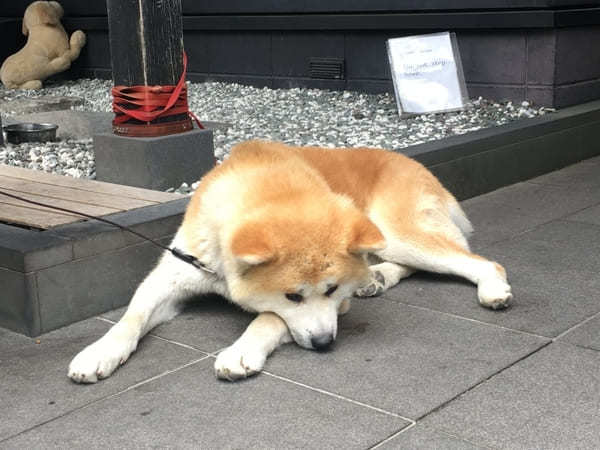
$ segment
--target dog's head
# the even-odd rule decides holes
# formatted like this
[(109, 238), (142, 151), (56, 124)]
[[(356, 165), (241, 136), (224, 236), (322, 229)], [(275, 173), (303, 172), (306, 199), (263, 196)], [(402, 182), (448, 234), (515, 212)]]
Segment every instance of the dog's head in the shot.
[(272, 311), (285, 321), (296, 343), (308, 349), (324, 349), (335, 339), (337, 332), (337, 312), (342, 300), (351, 296), (355, 290), (366, 282), (369, 274), (366, 259), (367, 253), (385, 248), (384, 238), (376, 226), (345, 197), (332, 194), (332, 199), (297, 199), (276, 207), (266, 207), (261, 212), (250, 217), (234, 230), (230, 238), (230, 265), (233, 275), (227, 278), (232, 300), (244, 307), (259, 312)]
[(25, 12), (22, 24), (22, 31), (24, 35), (28, 35), (30, 29), (36, 26), (43, 25), (55, 25), (59, 23), (64, 13), (62, 6), (57, 1), (36, 1), (27, 7)]

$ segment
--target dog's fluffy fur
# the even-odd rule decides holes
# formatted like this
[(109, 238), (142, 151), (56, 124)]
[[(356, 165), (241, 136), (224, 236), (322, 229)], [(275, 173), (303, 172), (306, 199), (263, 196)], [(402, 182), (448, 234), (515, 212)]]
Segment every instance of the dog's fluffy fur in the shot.
[(12, 89), (41, 89), (42, 81), (54, 74), (65, 71), (78, 56), (86, 41), (85, 34), (80, 30), (74, 32), (69, 39), (60, 21), (63, 15), (63, 9), (57, 1), (37, 1), (29, 5), (25, 12), (22, 27), (22, 33), (28, 37), (26, 45), (19, 51), (6, 59), (0, 69), (0, 78), (5, 87)]
[[(504, 268), (468, 251), (467, 235), (473, 230), (457, 201), (426, 168), (413, 160), (395, 153), (376, 149), (331, 149), (290, 147), (277, 143), (249, 141), (235, 147), (229, 159), (204, 176), (190, 203), (173, 245), (196, 257), (217, 273), (212, 276), (165, 253), (158, 265), (138, 288), (123, 318), (103, 337), (79, 353), (70, 364), (69, 375), (76, 382), (94, 382), (111, 374), (136, 348), (139, 339), (155, 326), (173, 317), (182, 299), (201, 293), (216, 292), (258, 316), (236, 342), (217, 356), (215, 367), (217, 377), (232, 380), (260, 372), (268, 355), (281, 343), (293, 341), (306, 349), (326, 348), (337, 337), (337, 315), (348, 311), (351, 295), (368, 296), (381, 294), (417, 269), (462, 276), (476, 284), (480, 304), (495, 309), (505, 307), (512, 296)], [(374, 258), (377, 264), (367, 265)]]

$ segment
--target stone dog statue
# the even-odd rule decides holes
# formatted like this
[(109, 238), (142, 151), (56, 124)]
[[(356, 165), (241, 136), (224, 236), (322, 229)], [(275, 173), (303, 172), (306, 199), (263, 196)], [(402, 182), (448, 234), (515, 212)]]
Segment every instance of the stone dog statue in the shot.
[(60, 21), (63, 15), (63, 8), (57, 1), (35, 1), (27, 7), (23, 18), (22, 31), (29, 38), (26, 44), (21, 50), (7, 58), (0, 69), (0, 79), (7, 88), (14, 89), (41, 89), (42, 81), (52, 75), (67, 70), (79, 54), (86, 41), (86, 36), (81, 30), (75, 31), (69, 39)]

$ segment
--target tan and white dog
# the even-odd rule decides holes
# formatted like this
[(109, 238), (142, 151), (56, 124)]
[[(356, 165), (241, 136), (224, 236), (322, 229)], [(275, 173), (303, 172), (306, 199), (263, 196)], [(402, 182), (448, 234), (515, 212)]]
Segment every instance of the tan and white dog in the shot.
[[(159, 263), (138, 288), (124, 316), (103, 337), (80, 352), (70, 364), (68, 375), (73, 381), (91, 383), (108, 376), (135, 351), (138, 341), (155, 326), (176, 316), (179, 304), (186, 298), (203, 293), (218, 293), (245, 309), (259, 314), (238, 340), (216, 356), (215, 369), (218, 378), (233, 380), (259, 373), (269, 354), (282, 343), (294, 341), (302, 347), (318, 350), (326, 348), (336, 339), (338, 315), (349, 311), (351, 296), (377, 296), (418, 269), (461, 276), (477, 285), (479, 302), (484, 306), (496, 309), (506, 307), (512, 296), (505, 271), (500, 265), (470, 252), (466, 238), (473, 228), (456, 200), (427, 169), (417, 162), (399, 154), (377, 149), (324, 149), (313, 147), (298, 148), (270, 142), (250, 141), (235, 146), (228, 160), (204, 176), (193, 197), (172, 245), (195, 257), (216, 273), (206, 273), (166, 253)], [(377, 263), (369, 266), (374, 257)]]
[(26, 45), (20, 50), (6, 59), (0, 68), (0, 78), (5, 87), (11, 89), (41, 89), (42, 81), (51, 76), (69, 69), (72, 62), (78, 58), (82, 48), (86, 42), (86, 35), (80, 30), (75, 31), (69, 38), (60, 21), (63, 16), (63, 9), (57, 1), (35, 1), (28, 6), (25, 12), (22, 24), (22, 32), (28, 39)]

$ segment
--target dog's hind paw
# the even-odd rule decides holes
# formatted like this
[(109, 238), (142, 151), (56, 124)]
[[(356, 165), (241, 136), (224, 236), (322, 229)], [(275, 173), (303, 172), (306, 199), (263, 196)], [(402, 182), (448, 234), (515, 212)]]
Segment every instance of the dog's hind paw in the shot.
[(370, 282), (366, 285), (358, 289), (354, 294), (358, 297), (371, 297), (381, 295), (385, 290), (385, 278), (380, 271), (375, 271), (371, 273), (371, 277)]
[(255, 349), (243, 348), (239, 346), (233, 345), (232, 346), (220, 352), (217, 356), (214, 366), (217, 378), (230, 381), (234, 381), (246, 378), (259, 373), (262, 369), (266, 360), (266, 355)]
[(507, 308), (508, 307), (513, 296), (512, 294), (510, 285), (505, 281), (499, 278), (497, 279), (484, 280), (478, 284), (478, 296), (481, 305), (495, 310)]

